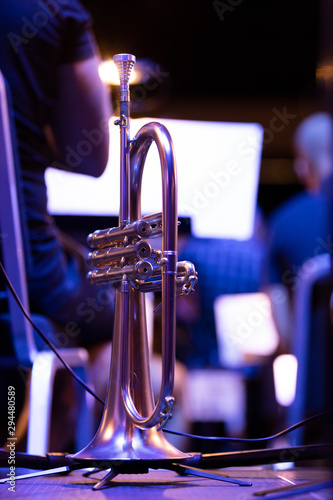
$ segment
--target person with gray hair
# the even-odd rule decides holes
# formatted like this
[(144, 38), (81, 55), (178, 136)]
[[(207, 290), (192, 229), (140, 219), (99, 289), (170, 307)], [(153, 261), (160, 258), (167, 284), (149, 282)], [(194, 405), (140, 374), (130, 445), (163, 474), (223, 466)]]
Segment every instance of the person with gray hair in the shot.
[(313, 191), (319, 191), (322, 184), (332, 175), (333, 150), (333, 119), (328, 113), (322, 112), (311, 115), (302, 122), (295, 131), (293, 142), (294, 149), (296, 156), (294, 164), (294, 168), (297, 175), (304, 187)]
[(333, 141), (333, 121), (331, 116), (324, 112), (318, 112), (309, 116), (300, 123), (293, 136), (293, 146), (295, 153), (294, 169), (304, 189), (277, 208), (268, 220), (268, 271), (270, 283), (283, 283), (292, 293), (297, 286), (298, 281), (297, 274), (302, 264), (309, 259), (323, 253), (332, 253), (332, 228), (331, 211), (332, 173), (333, 159), (332, 155)]

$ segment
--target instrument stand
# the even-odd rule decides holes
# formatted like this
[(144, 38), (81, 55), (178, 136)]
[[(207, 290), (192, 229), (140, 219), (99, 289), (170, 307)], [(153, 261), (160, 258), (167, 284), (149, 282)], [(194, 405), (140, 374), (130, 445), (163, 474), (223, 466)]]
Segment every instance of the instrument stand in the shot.
[[(220, 474), (214, 474), (198, 468), (175, 463), (168, 464), (164, 464), (163, 468), (167, 470), (173, 471), (183, 476), (192, 475), (199, 477), (212, 479), (236, 484), (240, 486), (251, 486), (252, 483), (228, 477), (228, 476)], [(148, 473), (149, 469), (148, 465), (140, 464), (136, 461), (131, 463), (125, 463), (118, 467), (111, 467), (110, 472), (92, 488), (95, 490), (99, 490), (105, 487), (108, 487), (113, 479), (120, 474), (141, 474)], [(85, 473), (83, 477), (89, 477), (105, 469), (96, 468), (92, 471)]]
[[(136, 462), (128, 462), (116, 467), (114, 465), (108, 469), (102, 468), (96, 468), (83, 474), (84, 477), (89, 477), (104, 470), (109, 470), (106, 476), (94, 485), (93, 490), (100, 490), (107, 487), (110, 487), (113, 479), (120, 474), (144, 474), (149, 473), (150, 466)], [(192, 475), (200, 477), (213, 479), (236, 484), (240, 486), (251, 486), (252, 483), (239, 480), (220, 474), (213, 474), (204, 470), (193, 467), (180, 464), (173, 463), (168, 465), (166, 464), (162, 467), (150, 467), (153, 468), (161, 468), (175, 472), (183, 476), (188, 475)], [(68, 473), (74, 470), (82, 469), (83, 464), (72, 464), (74, 465), (60, 467), (21, 475), (14, 478), (16, 480), (38, 477), (61, 473)], [(14, 479), (12, 478), (5, 478), (0, 480), (0, 484)]]
[[(17, 467), (45, 469), (15, 477), (16, 480), (52, 474), (68, 472), (95, 466), (92, 471), (84, 472), (83, 476), (87, 477), (98, 472), (109, 470), (106, 476), (97, 482), (93, 489), (98, 490), (111, 485), (114, 478), (120, 474), (143, 474), (148, 473), (150, 469), (166, 469), (184, 476), (188, 474), (232, 483), (242, 486), (251, 486), (251, 483), (245, 482), (216, 473), (206, 472), (212, 470), (235, 466), (249, 466), (280, 463), (283, 456), (282, 462), (295, 462), (313, 460), (328, 460), (332, 464), (333, 456), (333, 442), (323, 444), (299, 446), (280, 448), (272, 448), (234, 452), (230, 452), (211, 454), (205, 454), (195, 453), (190, 457), (178, 463), (173, 460), (163, 460), (159, 461), (149, 460), (120, 460), (116, 462), (105, 460), (99, 462), (75, 461), (66, 454), (58, 453), (41, 456), (33, 456), (23, 453), (16, 453)], [(9, 453), (0, 449), (0, 466), (4, 467), (8, 465)], [(14, 478), (5, 478), (0, 480), (0, 483), (4, 483)]]

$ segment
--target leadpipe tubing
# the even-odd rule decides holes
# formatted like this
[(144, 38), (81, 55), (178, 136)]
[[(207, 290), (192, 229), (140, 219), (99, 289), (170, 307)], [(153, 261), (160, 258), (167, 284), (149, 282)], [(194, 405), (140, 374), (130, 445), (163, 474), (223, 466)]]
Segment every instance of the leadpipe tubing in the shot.
[(118, 68), (120, 76), (120, 93), (119, 97), (120, 109), (120, 118), (118, 122), (120, 126), (120, 194), (119, 227), (125, 227), (129, 221), (130, 185), (130, 158), (129, 154), (130, 138), (130, 97), (129, 82), (131, 71), (136, 60), (134, 55), (124, 53), (115, 55), (113, 59)]

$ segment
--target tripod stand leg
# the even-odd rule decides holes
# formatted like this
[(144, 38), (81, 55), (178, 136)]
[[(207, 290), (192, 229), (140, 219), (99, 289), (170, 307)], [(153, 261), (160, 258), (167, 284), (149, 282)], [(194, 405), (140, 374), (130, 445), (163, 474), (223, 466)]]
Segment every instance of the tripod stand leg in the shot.
[(218, 474), (209, 473), (204, 470), (179, 464), (172, 464), (172, 467), (169, 468), (181, 475), (186, 475), (188, 474), (211, 479), (218, 480), (226, 482), (234, 483), (240, 486), (251, 486), (252, 483), (240, 480), (226, 476)]
[(97, 468), (94, 469), (90, 471), (86, 471), (88, 472), (83, 473), (83, 477), (90, 477), (92, 475), (102, 471), (102, 470), (106, 470), (105, 469)]
[(109, 486), (109, 483), (120, 473), (115, 469), (111, 469), (111, 471), (100, 481), (93, 487), (93, 490), (99, 490), (105, 487), (105, 486)]

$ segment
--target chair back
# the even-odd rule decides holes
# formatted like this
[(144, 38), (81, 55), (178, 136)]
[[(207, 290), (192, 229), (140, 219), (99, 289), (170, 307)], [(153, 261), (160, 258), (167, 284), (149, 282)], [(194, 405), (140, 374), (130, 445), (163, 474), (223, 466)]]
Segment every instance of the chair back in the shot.
[[(306, 261), (300, 269), (297, 276), (297, 288), (295, 292), (293, 340), (292, 351), (298, 361), (296, 392), (295, 399), (288, 412), (288, 425), (292, 425), (306, 417), (332, 406), (332, 381), (333, 369), (331, 360), (333, 347), (333, 329), (330, 317), (330, 298), (333, 288), (333, 280), (330, 254), (320, 254)], [(298, 445), (304, 444), (304, 429), (300, 428), (293, 432), (293, 444)]]
[[(14, 153), (14, 147), (16, 147), (16, 137), (11, 112), (9, 91), (2, 73), (0, 71), (0, 232), (0, 243), (3, 265), (12, 284), (25, 309), (29, 312), (29, 305), (26, 278), (21, 218), (18, 198), (17, 181), (18, 170), (17, 157)], [(7, 290), (7, 298), (11, 338), (16, 356), (16, 361), (25, 366), (31, 366), (36, 353), (36, 349), (32, 327), (23, 314), (11, 293)]]

